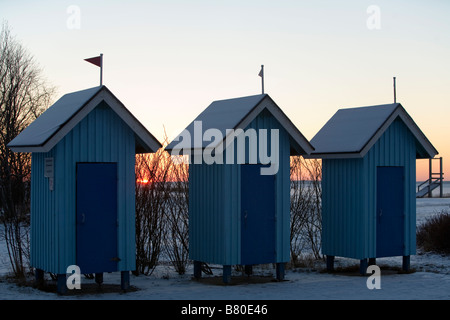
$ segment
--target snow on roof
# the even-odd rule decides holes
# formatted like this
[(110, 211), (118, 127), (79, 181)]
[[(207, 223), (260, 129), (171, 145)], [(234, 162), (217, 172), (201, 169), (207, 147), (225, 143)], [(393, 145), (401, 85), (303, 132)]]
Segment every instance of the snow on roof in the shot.
[(80, 121), (94, 108), (104, 99), (108, 104), (135, 132), (139, 139), (137, 139), (138, 147), (141, 151), (154, 152), (162, 146), (105, 86), (100, 86), (66, 94), (63, 96), (50, 107), (8, 144), (9, 148), (16, 152), (47, 152), (58, 142)]
[(397, 104), (390, 104), (386, 105), (343, 109), (338, 110), (319, 132), (315, 135), (311, 141), (315, 148), (315, 153), (330, 153), (359, 152), (397, 107)]
[(102, 88), (100, 86), (67, 94), (63, 96), (43, 113), (14, 139), (8, 144), (9, 147), (30, 146), (42, 145), (67, 121), (94, 95)]
[[(261, 94), (262, 95), (257, 95), (240, 98), (236, 98), (216, 101), (212, 102), (195, 120), (191, 122), (185, 130), (189, 131), (191, 135), (194, 133), (194, 122), (199, 121), (202, 123), (202, 130), (205, 131), (209, 129), (218, 129), (225, 138), (226, 134), (226, 129), (232, 129), (236, 128), (240, 121), (266, 96)], [(166, 147), (166, 150), (170, 150), (176, 145), (178, 140), (176, 139)], [(210, 143), (203, 141), (202, 147), (205, 147)]]
[[(239, 123), (266, 95), (257, 95), (239, 98), (215, 101), (198, 116), (194, 121), (202, 121), (204, 130), (215, 128), (220, 130), (224, 135), (227, 128), (228, 129), (236, 128)], [(193, 128), (193, 121), (187, 128), (190, 132)]]
[[(202, 130), (201, 134), (209, 129), (215, 129), (219, 130), (224, 138), (228, 135), (228, 130), (244, 129), (263, 109), (267, 108), (272, 114), (288, 132), (301, 150), (301, 153), (309, 153), (314, 149), (306, 138), (300, 132), (283, 112), (267, 94), (260, 94), (251, 96), (222, 100), (214, 101), (193, 121), (188, 126), (185, 130), (189, 132), (191, 136), (194, 136), (195, 130), (194, 122), (201, 122)], [(181, 133), (165, 149), (171, 151), (175, 148), (197, 148), (195, 141), (191, 147), (190, 142), (181, 141), (181, 145), (179, 142)], [(211, 147), (211, 142), (202, 140), (201, 145), (202, 148)], [(224, 141), (217, 141), (217, 145)]]
[(362, 157), (371, 147), (392, 122), (395, 118), (400, 117), (408, 127), (424, 149), (426, 153), (423, 157), (433, 157), (437, 152), (403, 107), (399, 103), (389, 104), (354, 108), (342, 109), (338, 110), (333, 116), (312, 139), (311, 144), (316, 148), (311, 157), (321, 158), (328, 158), (340, 155), (339, 157)]

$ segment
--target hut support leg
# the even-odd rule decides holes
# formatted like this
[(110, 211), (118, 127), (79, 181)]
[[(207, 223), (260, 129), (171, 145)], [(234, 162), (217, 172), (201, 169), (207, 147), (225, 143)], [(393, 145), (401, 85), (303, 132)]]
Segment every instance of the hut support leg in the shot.
[(409, 272), (410, 268), (410, 257), (409, 255), (407, 256), (403, 256), (402, 267), (403, 271), (408, 272)]
[(333, 256), (327, 255), (326, 258), (326, 263), (327, 271), (330, 272), (334, 271), (334, 262), (335, 256)]
[(37, 269), (36, 267), (35, 272), (35, 284), (37, 288), (41, 288), (43, 286), (44, 282), (44, 271), (41, 269)]
[(231, 282), (231, 265), (224, 265), (223, 268), (223, 281), (226, 285), (227, 284)]
[(199, 279), (200, 279), (202, 275), (201, 268), (201, 264), (203, 264), (199, 261), (194, 261), (194, 278)]
[(57, 274), (57, 293), (61, 295), (66, 294), (67, 292), (66, 275), (67, 274)]
[(368, 266), (368, 260), (366, 259), (361, 259), (360, 262), (360, 274), (362, 275), (366, 275), (367, 270)]
[(285, 264), (283, 263), (277, 263), (276, 266), (276, 277), (278, 281), (283, 281), (285, 276)]
[(372, 265), (376, 265), (376, 258), (369, 258), (369, 263), (367, 264)]
[(246, 275), (249, 276), (253, 273), (253, 270), (252, 265), (245, 265), (244, 270)]
[(125, 291), (129, 289), (130, 283), (130, 272), (128, 271), (121, 271), (121, 289)]
[(95, 282), (100, 286), (103, 282), (103, 273), (95, 273)]

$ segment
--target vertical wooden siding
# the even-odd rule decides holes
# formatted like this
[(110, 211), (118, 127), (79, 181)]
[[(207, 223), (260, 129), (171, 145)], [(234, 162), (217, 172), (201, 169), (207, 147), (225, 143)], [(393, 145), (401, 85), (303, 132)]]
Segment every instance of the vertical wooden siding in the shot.
[(362, 159), (323, 159), (322, 196), (322, 253), (329, 255), (353, 257), (357, 257), (358, 253), (365, 244), (365, 238), (363, 234), (364, 222), (364, 201), (362, 193), (363, 188), (361, 175)]
[[(68, 265), (76, 264), (76, 162), (118, 162), (118, 255), (121, 260), (118, 264), (118, 270), (135, 270), (135, 180), (134, 176), (135, 156), (135, 139), (132, 131), (105, 103), (101, 103), (51, 150), (47, 153), (33, 153), (32, 159), (31, 260), (33, 266), (49, 272), (60, 273), (65, 273)], [(44, 160), (48, 157), (54, 157), (54, 191), (49, 191), (48, 178), (43, 177)]]
[(226, 264), (224, 247), (225, 239), (224, 213), (223, 194), (224, 190), (223, 173), (223, 166), (216, 164), (209, 165), (203, 164), (191, 164), (189, 167), (189, 234), (190, 258), (194, 260), (202, 261), (211, 263)]

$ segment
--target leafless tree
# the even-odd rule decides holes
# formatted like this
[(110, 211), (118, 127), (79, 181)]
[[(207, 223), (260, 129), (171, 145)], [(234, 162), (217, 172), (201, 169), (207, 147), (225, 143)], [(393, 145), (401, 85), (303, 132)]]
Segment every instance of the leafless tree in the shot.
[(4, 22), (0, 35), (0, 120), (1, 126), (0, 139), (0, 219), (4, 228), (2, 237), (6, 244), (12, 269), (16, 277), (24, 277), (26, 272), (26, 260), (29, 255), (28, 248), (28, 239), (30, 203), (30, 187), (31, 155), (26, 153), (14, 153), (5, 146), (44, 111), (49, 105), (55, 89), (48, 86), (42, 76), (42, 71), (37, 65), (34, 59), (16, 39), (12, 36), (8, 25)]

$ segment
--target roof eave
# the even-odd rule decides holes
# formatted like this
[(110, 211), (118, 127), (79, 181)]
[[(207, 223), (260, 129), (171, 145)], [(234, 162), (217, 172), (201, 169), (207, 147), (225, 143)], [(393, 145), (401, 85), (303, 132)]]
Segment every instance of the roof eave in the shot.
[(359, 158), (363, 158), (363, 157), (360, 152), (334, 152), (332, 153), (312, 153), (308, 155), (304, 155), (304, 158), (309, 159), (347, 159), (354, 158), (352, 159)]
[(49, 151), (52, 149), (48, 149), (41, 145), (39, 146), (17, 146), (11, 145), (13, 146), (7, 145), (8, 148), (14, 152), (20, 152), (27, 153), (36, 152), (40, 152), (44, 153)]

